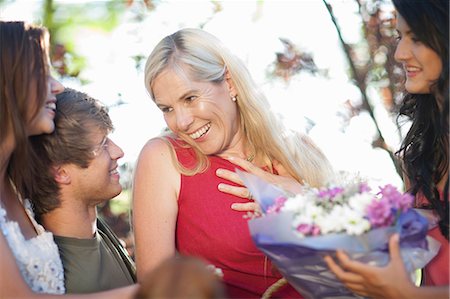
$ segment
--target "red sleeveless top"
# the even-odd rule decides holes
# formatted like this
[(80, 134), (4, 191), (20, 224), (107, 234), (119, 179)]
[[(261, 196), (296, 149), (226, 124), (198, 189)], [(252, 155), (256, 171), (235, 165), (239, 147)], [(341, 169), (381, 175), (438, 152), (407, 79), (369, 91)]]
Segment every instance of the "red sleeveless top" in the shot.
[(432, 237), (438, 241), (441, 245), (438, 254), (425, 266), (424, 271), (424, 285), (431, 286), (441, 286), (450, 284), (449, 275), (449, 241), (442, 235), (438, 226), (437, 226), (428, 231), (428, 235)]
[[(425, 266), (424, 271), (424, 276), (423, 285), (430, 286), (441, 286), (450, 284), (449, 271), (450, 264), (449, 263), (449, 241), (442, 235), (440, 231), (439, 226), (435, 226), (428, 231), (428, 235), (432, 237), (438, 241), (441, 245), (437, 255)], [(416, 196), (416, 206), (419, 208), (428, 205), (428, 201), (422, 193), (418, 193)], [(440, 192), (441, 200), (443, 197), (443, 192)]]
[[(223, 193), (218, 190), (219, 183), (233, 184), (216, 176), (215, 172), (218, 168), (222, 168), (234, 171), (237, 166), (224, 159), (214, 156), (209, 156), (210, 165), (206, 171), (193, 176), (181, 175), (181, 186), (178, 201), (178, 213), (176, 231), (176, 247), (180, 254), (199, 257), (219, 268), (223, 271), (223, 278), (228, 298), (260, 298), (266, 289), (282, 277), (272, 273), (272, 265), (270, 261), (262, 252), (257, 249), (252, 240), (248, 228), (247, 219), (243, 218), (245, 212), (233, 211), (230, 204), (238, 202), (247, 202), (246, 199)], [(178, 159), (183, 166), (192, 167), (195, 163), (195, 155), (193, 150), (181, 148), (172, 142), (175, 148)], [(273, 294), (272, 298), (303, 298), (289, 285), (285, 285)]]
[[(441, 245), (439, 249), (438, 254), (426, 265), (424, 269), (424, 274), (423, 285), (430, 286), (437, 286), (448, 285), (450, 284), (449, 271), (450, 264), (449, 263), (449, 241), (444, 237), (440, 231), (439, 226), (436, 225), (428, 231), (428, 236), (430, 236), (437, 240)], [(429, 204), (428, 201), (422, 193), (418, 193), (416, 196), (416, 207), (420, 208)], [(443, 192), (440, 192), (441, 200), (443, 197)]]

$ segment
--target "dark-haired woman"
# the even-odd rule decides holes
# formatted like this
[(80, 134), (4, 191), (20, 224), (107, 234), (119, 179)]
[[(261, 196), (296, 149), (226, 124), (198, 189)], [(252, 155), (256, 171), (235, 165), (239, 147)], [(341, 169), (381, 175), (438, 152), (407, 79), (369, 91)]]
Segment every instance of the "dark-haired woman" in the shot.
[[(57, 247), (51, 234), (35, 221), (30, 201), (26, 197), (31, 191), (31, 182), (40, 172), (32, 166), (35, 158), (28, 137), (37, 135), (53, 133), (55, 127), (54, 122), (56, 103), (56, 95), (63, 91), (64, 87), (50, 75), (50, 64), (48, 52), (49, 42), (48, 31), (43, 27), (27, 24), (23, 22), (8, 22), (0, 21), (0, 232), (0, 298), (32, 298), (55, 297), (65, 293), (63, 267)], [(72, 298), (127, 298), (132, 296), (135, 286), (86, 295), (64, 295)]]
[(401, 0), (393, 0), (397, 13), (398, 43), (394, 58), (402, 64), (406, 75), (405, 87), (406, 91), (400, 114), (411, 119), (412, 125), (398, 152), (403, 161), (407, 190), (416, 196), (415, 207), (429, 210), (436, 220), (436, 226), (429, 231), (429, 235), (442, 243), (438, 255), (424, 268), (423, 286), (418, 288), (412, 283), (401, 259), (397, 235), (393, 236), (389, 243), (391, 262), (384, 267), (373, 267), (351, 260), (342, 252), (337, 252), (340, 267), (330, 258), (325, 258), (331, 270), (354, 292), (363, 296), (386, 298), (449, 298), (449, 166), (449, 83), (448, 79), (449, 65), (449, 0), (425, 0), (421, 1)]

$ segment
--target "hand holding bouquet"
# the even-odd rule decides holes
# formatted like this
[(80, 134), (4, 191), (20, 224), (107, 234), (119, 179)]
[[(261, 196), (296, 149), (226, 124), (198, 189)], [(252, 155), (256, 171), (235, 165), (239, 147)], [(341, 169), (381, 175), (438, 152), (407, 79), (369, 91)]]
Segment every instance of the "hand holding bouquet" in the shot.
[(270, 258), (290, 284), (306, 298), (349, 298), (358, 296), (352, 293), (330, 272), (323, 259), (325, 255), (335, 256), (335, 249), (344, 249), (352, 259), (372, 265), (381, 266), (387, 264), (389, 259), (388, 248), (389, 237), (396, 232), (400, 234), (401, 254), (406, 267), (412, 275), (417, 269), (425, 266), (434, 256), (439, 248), (438, 242), (426, 236), (428, 225), (427, 220), (411, 208), (413, 197), (408, 194), (403, 194), (391, 185), (384, 186), (375, 191), (371, 190), (366, 182), (358, 178), (351, 178), (344, 176), (342, 181), (320, 189), (305, 187), (301, 195), (287, 196), (279, 189), (248, 173), (238, 171), (238, 174), (260, 204), (264, 215), (249, 221), (249, 228), (256, 246)]

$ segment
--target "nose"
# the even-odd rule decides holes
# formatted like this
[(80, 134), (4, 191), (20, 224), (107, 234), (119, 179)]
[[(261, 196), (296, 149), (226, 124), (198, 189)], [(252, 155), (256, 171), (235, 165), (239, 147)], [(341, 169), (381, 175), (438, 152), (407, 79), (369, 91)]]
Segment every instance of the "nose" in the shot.
[(117, 160), (123, 157), (124, 155), (124, 153), (122, 149), (115, 143), (110, 139), (109, 138), (108, 151), (109, 153), (111, 158), (115, 160)]
[(191, 112), (190, 112), (188, 108), (182, 107), (180, 107), (176, 112), (176, 121), (178, 130), (184, 132), (188, 131), (188, 130), (191, 125), (193, 121), (193, 117)]
[(51, 76), (50, 77), (49, 81), (50, 83), (50, 90), (51, 94), (55, 94), (55, 95), (60, 93), (64, 91), (65, 88), (64, 87), (61, 83)]
[(404, 62), (410, 58), (411, 54), (411, 52), (409, 46), (408, 41), (402, 39), (398, 42), (394, 55), (394, 59), (398, 62)]

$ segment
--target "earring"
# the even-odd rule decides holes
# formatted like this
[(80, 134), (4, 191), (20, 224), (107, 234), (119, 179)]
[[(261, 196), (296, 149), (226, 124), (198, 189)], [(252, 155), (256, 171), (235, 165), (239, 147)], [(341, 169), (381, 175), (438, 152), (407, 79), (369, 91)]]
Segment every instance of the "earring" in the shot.
[(236, 96), (232, 96), (231, 99), (234, 103), (235, 102), (237, 101), (237, 97)]

